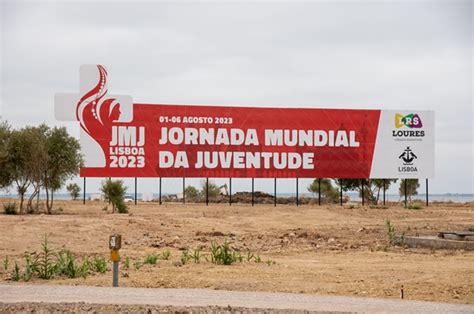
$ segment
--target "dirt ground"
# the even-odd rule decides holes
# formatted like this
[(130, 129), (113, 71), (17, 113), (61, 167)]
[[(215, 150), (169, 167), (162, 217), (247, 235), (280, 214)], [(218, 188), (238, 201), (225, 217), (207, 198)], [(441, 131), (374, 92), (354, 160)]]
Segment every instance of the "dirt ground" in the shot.
[[(389, 219), (399, 234), (404, 232), (408, 235), (434, 235), (443, 230), (472, 230), (474, 226), (474, 204), (433, 204), (418, 210), (408, 210), (396, 204), (386, 208), (328, 205), (319, 206), (269, 205), (251, 205), (201, 204), (172, 204), (142, 203), (130, 206), (130, 214), (111, 214), (103, 211), (103, 202), (57, 201), (54, 215), (0, 215), (0, 281), (10, 281), (12, 265), (16, 259), (22, 265), (24, 252), (39, 251), (42, 238), (47, 233), (52, 249), (66, 248), (79, 256), (98, 254), (108, 257), (108, 236), (113, 233), (120, 233), (123, 237), (121, 253), (122, 258), (120, 286), (135, 287), (203, 288), (229, 290), (258, 291), (399, 298), (402, 284), (406, 299), (438, 301), (454, 303), (474, 303), (474, 252), (389, 247), (385, 220)], [(230, 240), (233, 246), (245, 255), (250, 251), (261, 257), (262, 263), (245, 262), (229, 266), (215, 265), (205, 259), (212, 241), (222, 243), (226, 239)], [(31, 283), (110, 286), (112, 278), (109, 266), (109, 272), (76, 279), (58, 278), (50, 280), (32, 279)], [(168, 248), (171, 252), (170, 260), (161, 260), (155, 265), (145, 265), (138, 269), (133, 265), (143, 261), (148, 254), (164, 252)], [(199, 263), (190, 262), (184, 265), (179, 262), (182, 250), (202, 248), (204, 256)], [(130, 260), (130, 269), (125, 269), (123, 263), (127, 256)], [(9, 269), (5, 271), (3, 262), (8, 255)]]

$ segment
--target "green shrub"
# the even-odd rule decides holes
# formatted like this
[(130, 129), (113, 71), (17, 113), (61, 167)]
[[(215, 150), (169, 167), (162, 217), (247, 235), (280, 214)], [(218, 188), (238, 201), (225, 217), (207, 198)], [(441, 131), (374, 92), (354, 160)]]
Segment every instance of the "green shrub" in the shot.
[[(404, 242), (405, 234), (406, 231), (403, 232), (400, 237), (397, 237), (395, 227), (390, 221), (391, 220), (386, 220), (385, 222), (387, 230), (388, 244), (388, 246), (400, 245), (401, 244)], [(409, 228), (409, 226), (407, 229), (408, 232)]]
[(156, 265), (159, 258), (160, 257), (156, 254), (150, 254), (146, 256), (144, 260), (144, 264)]
[(91, 264), (87, 256), (83, 259), (83, 260), (78, 272), (79, 275), (85, 279), (89, 273), (91, 268)]
[(24, 281), (28, 281), (32, 278), (33, 274), (37, 273), (38, 271), (39, 264), (37, 255), (28, 253), (25, 253), (25, 270), (23, 276)]
[(184, 250), (181, 255), (180, 260), (182, 264), (183, 265), (187, 264), (192, 258), (192, 256), (190, 255), (188, 250)]
[(67, 191), (69, 192), (72, 199), (75, 200), (79, 197), (79, 193), (81, 190), (81, 189), (78, 184), (74, 183), (70, 183), (70, 184), (66, 186)]
[(15, 261), (15, 264), (13, 272), (11, 278), (12, 276), (12, 280), (17, 281), (19, 281), (21, 276), (20, 275), (20, 271), (19, 267), (17, 263), (17, 261)]
[(6, 256), (3, 262), (4, 270), (7, 271), (9, 266), (9, 258), (10, 257)]
[[(56, 252), (50, 249), (47, 236), (45, 236), (43, 241), (41, 244), (41, 251), (38, 253), (25, 253), (25, 268), (22, 274), (17, 262), (15, 260), (15, 267), (12, 274), (12, 279), (16, 281), (20, 280), (29, 281), (34, 275), (42, 279), (50, 279), (56, 276), (65, 276), (71, 278), (76, 278), (81, 277), (85, 278), (93, 271), (101, 273), (105, 273), (107, 270), (107, 260), (103, 257), (95, 256), (92, 263), (86, 255), (80, 262), (76, 258), (73, 253), (65, 249)], [(5, 257), (3, 264), (6, 271), (8, 268), (8, 257)]]
[(270, 259), (269, 259), (266, 261), (264, 262), (269, 266), (276, 264), (276, 262)]
[(110, 202), (112, 205), (112, 211), (114, 214), (116, 210), (120, 213), (128, 213), (128, 208), (124, 201), (125, 193), (127, 188), (124, 185), (123, 180), (114, 180), (108, 179), (102, 183), (101, 190), (104, 195), (105, 200)]
[(120, 201), (119, 203), (118, 201), (116, 205), (118, 213), (123, 214), (128, 213), (128, 208), (124, 201)]
[(70, 251), (66, 250), (62, 250), (57, 253), (57, 261), (55, 265), (54, 270), (55, 275), (59, 275), (59, 276), (63, 275), (69, 277), (69, 278), (86, 277), (89, 272), (90, 267), (90, 263), (87, 257), (84, 258), (81, 265), (77, 262), (75, 257)]
[(38, 268), (37, 272), (40, 279), (51, 279), (53, 276), (55, 271), (54, 254), (49, 248), (46, 234), (43, 241), (41, 245), (41, 251), (36, 258), (37, 258)]
[(197, 200), (199, 195), (199, 191), (193, 186), (189, 186), (189, 184), (185, 189), (185, 197), (190, 200)]
[(199, 249), (197, 249), (192, 253), (191, 257), (194, 261), (194, 262), (198, 264), (199, 262), (200, 264), (201, 252)]
[(100, 256), (94, 256), (94, 258), (92, 264), (94, 271), (98, 272), (102, 274), (106, 272), (107, 270), (107, 261), (104, 257)]
[(407, 208), (411, 210), (419, 210), (423, 208), (419, 205), (417, 204), (411, 204), (410, 206), (409, 204)]
[(143, 265), (144, 264), (139, 261), (138, 261), (134, 263), (134, 266), (136, 270), (139, 270)]
[(169, 259), (171, 255), (171, 253), (169, 249), (165, 249), (167, 250), (163, 251), (162, 255), (162, 259), (165, 260), (169, 260)]
[(389, 207), (385, 205), (370, 205), (369, 208), (374, 209), (388, 209)]
[(233, 260), (236, 262), (242, 263), (243, 261), (243, 257), (241, 253), (234, 250), (233, 253)]
[(56, 258), (56, 262), (55, 266), (54, 273), (58, 275), (66, 275), (67, 271), (66, 269), (72, 255), (68, 250), (62, 250), (58, 252), (57, 253)]
[(128, 270), (130, 267), (130, 260), (128, 256), (127, 256), (124, 261), (123, 265), (124, 269)]
[(387, 230), (387, 234), (388, 240), (390, 246), (394, 244), (395, 242), (396, 235), (395, 234), (395, 227), (391, 224), (390, 220), (387, 219), (385, 222)]
[(243, 258), (240, 253), (231, 247), (231, 242), (225, 239), (223, 244), (219, 244), (215, 242), (211, 242), (211, 262), (215, 264), (230, 265), (236, 262), (242, 262)]
[(17, 204), (14, 202), (8, 202), (10, 203), (3, 204), (4, 213), (7, 215), (13, 215), (17, 214), (16, 208), (17, 210)]
[(254, 258), (254, 254), (249, 250), (247, 253), (247, 254), (246, 258), (247, 262), (252, 262), (250, 261)]

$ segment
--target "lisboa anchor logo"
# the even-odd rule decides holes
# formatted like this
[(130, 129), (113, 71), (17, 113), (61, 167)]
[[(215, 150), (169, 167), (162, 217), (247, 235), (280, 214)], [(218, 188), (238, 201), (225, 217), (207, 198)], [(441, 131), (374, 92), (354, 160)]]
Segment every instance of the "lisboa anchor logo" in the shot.
[(403, 161), (403, 165), (404, 166), (398, 167), (399, 172), (404, 173), (410, 172), (409, 173), (417, 172), (417, 167), (412, 164), (414, 164), (414, 160), (418, 158), (409, 146), (403, 152), (398, 158), (402, 160)]

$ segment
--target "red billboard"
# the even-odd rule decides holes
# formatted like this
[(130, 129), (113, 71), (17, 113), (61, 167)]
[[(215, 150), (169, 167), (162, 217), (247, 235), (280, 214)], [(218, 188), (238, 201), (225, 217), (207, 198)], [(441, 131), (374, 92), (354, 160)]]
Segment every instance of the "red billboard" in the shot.
[[(103, 66), (86, 66), (81, 68), (81, 92), (77, 94), (58, 94), (56, 98), (57, 117), (65, 119), (65, 104), (75, 97), (74, 106), (68, 105), (75, 113), (68, 119), (79, 121), (81, 129), (81, 142), (86, 161), (85, 167), (81, 169), (81, 176), (88, 177), (268, 177), (288, 178), (299, 177), (367, 178), (371, 176), (372, 165), (382, 110), (294, 108), (270, 108), (132, 103), (130, 96), (107, 94), (107, 72)], [(402, 153), (406, 143), (402, 143)]]

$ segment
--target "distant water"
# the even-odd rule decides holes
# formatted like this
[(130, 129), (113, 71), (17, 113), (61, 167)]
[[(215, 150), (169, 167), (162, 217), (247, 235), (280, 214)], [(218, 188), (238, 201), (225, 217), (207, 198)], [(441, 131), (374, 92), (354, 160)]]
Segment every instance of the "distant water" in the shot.
[[(429, 202), (453, 202), (457, 203), (474, 202), (474, 194), (458, 194), (449, 193), (445, 194), (429, 194)], [(148, 198), (159, 199), (159, 193), (137, 193), (137, 199), (140, 200), (144, 197)], [(386, 194), (386, 200), (392, 202), (402, 200), (404, 199), (396, 194)], [(67, 200), (71, 199), (69, 194), (65, 193), (54, 194), (54, 200)], [(348, 192), (343, 194), (349, 196), (352, 201), (361, 201), (361, 200), (357, 192)], [(277, 193), (277, 197), (295, 197), (296, 193)], [(427, 195), (423, 194), (418, 194), (420, 195), (413, 196), (412, 199), (425, 201)], [(16, 194), (10, 193), (12, 194), (0, 194), (0, 198), (17, 198)], [(300, 193), (298, 197), (305, 197), (316, 198), (317, 195), (306, 193)], [(86, 193), (86, 199), (90, 199), (92, 197), (96, 198), (100, 193)], [(40, 194), (40, 199), (46, 199), (45, 194)], [(175, 195), (177, 194), (163, 193), (163, 197), (170, 195)], [(81, 193), (79, 199), (82, 199), (83, 195)], [(25, 199), (28, 199), (29, 195), (25, 195)], [(380, 195), (380, 200), (382, 200), (382, 195)]]

